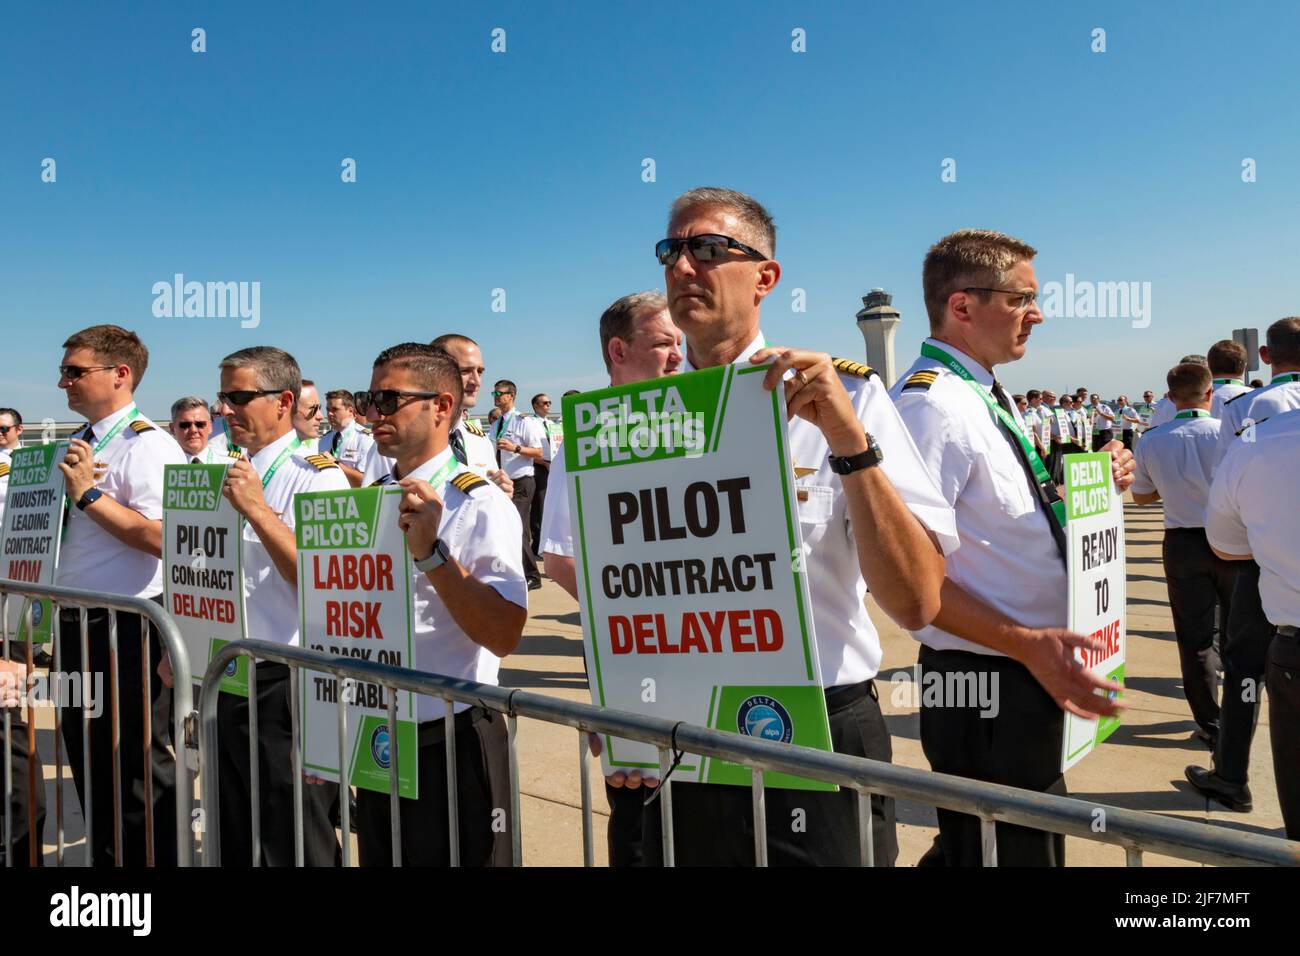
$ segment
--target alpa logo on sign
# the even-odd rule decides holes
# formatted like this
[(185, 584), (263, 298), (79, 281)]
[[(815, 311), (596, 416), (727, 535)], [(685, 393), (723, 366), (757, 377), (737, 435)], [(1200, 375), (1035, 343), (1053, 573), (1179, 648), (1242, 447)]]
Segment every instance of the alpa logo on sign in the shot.
[(793, 734), (793, 724), (790, 714), (782, 704), (774, 698), (763, 695), (754, 695), (742, 702), (737, 713), (737, 725), (740, 732), (760, 739), (785, 743), (791, 742)]

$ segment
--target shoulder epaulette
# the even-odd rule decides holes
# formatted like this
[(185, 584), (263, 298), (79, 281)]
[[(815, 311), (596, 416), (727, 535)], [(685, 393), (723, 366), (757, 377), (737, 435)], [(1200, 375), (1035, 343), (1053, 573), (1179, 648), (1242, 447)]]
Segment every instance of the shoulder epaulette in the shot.
[(338, 468), (337, 464), (334, 459), (327, 455), (321, 454), (312, 454), (303, 456), (303, 460), (311, 464), (318, 470), (322, 471), (331, 468)]
[(473, 472), (469, 471), (465, 471), (450, 480), (449, 483), (463, 493), (468, 495), (472, 490), (480, 486), (489, 484), (486, 480)]
[(833, 357), (832, 362), (834, 368), (840, 373), (864, 379), (877, 375), (876, 371), (869, 366), (851, 360)]
[(155, 426), (151, 423), (142, 419), (136, 419), (130, 423), (129, 427), (138, 434), (153, 430), (155, 430)]
[(243, 457), (243, 453), (240, 449), (228, 447), (227, 453), (230, 458), (239, 459)]
[(482, 428), (475, 419), (465, 419), (465, 430), (482, 437), (486, 437)]
[(1251, 389), (1251, 390), (1239, 393), (1239, 394), (1223, 402), (1224, 405), (1230, 404), (1247, 395), (1252, 395), (1257, 389)]
[(1268, 421), (1271, 416), (1265, 416), (1265, 417), (1252, 422), (1234, 433), (1236, 437), (1241, 437), (1246, 432), (1252, 428), (1256, 427), (1266, 421)]
[(939, 373), (934, 370), (922, 370), (914, 373), (907, 379), (902, 390), (916, 389), (929, 390), (937, 378)]
[(12, 466), (8, 463), (0, 463), (0, 478), (10, 475), (9, 474)]

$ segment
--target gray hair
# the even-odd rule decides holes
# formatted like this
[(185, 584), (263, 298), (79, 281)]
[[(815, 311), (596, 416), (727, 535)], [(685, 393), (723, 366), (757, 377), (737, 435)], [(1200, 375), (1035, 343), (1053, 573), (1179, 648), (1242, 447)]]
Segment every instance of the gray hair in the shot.
[(290, 391), (293, 395), (295, 406), (299, 399), (302, 387), (302, 379), (298, 363), (290, 354), (281, 349), (271, 346), (254, 346), (237, 351), (225, 357), (219, 365), (220, 370), (250, 368), (255, 372), (257, 389), (284, 391)]
[(613, 369), (608, 349), (611, 339), (618, 338), (627, 341), (635, 334), (638, 318), (652, 309), (655, 315), (669, 308), (664, 294), (654, 290), (625, 295), (609, 306), (600, 317), (599, 328), (602, 355), (607, 371)]
[(764, 255), (774, 258), (776, 250), (776, 228), (772, 217), (766, 208), (751, 196), (734, 190), (718, 187), (700, 187), (679, 195), (670, 207), (669, 224), (682, 212), (689, 209), (705, 207), (723, 208), (733, 213), (740, 221), (748, 234), (734, 238), (743, 239)]
[(179, 399), (174, 402), (171, 407), (171, 420), (175, 421), (179, 415), (196, 408), (201, 408), (208, 412), (211, 418), (211, 411), (205, 399), (193, 396), (187, 396)]

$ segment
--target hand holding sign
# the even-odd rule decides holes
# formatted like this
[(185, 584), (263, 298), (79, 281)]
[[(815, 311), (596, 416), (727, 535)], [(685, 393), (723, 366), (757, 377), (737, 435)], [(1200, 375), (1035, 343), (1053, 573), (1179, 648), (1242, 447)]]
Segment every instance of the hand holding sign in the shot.
[(0, 660), (0, 707), (7, 708), (14, 708), (20, 706), (20, 693), (25, 683), (26, 672), (23, 664)]
[(241, 458), (233, 463), (228, 469), (222, 489), (223, 494), (239, 514), (247, 518), (268, 507), (263, 494), (261, 477), (247, 460)]
[(97, 476), (93, 450), (90, 445), (79, 439), (74, 438), (70, 442), (64, 461), (58, 465), (65, 476), (67, 496), (74, 502), (78, 501), (84, 494), (95, 486)]
[(1126, 491), (1133, 483), (1135, 479), (1134, 472), (1136, 465), (1132, 452), (1126, 449), (1121, 441), (1113, 440), (1098, 450), (1111, 454), (1112, 476), (1120, 492)]
[(408, 549), (412, 555), (421, 558), (429, 556), (438, 537), (438, 530), (443, 507), (442, 501), (429, 483), (422, 480), (408, 478), (397, 482), (405, 492), (399, 506), (399, 527), (406, 533)]
[(1088, 719), (1098, 716), (1113, 716), (1126, 706), (1121, 700), (1094, 693), (1099, 690), (1109, 694), (1118, 694), (1122, 689), (1117, 683), (1106, 680), (1089, 670), (1076, 656), (1075, 648), (1093, 652), (1102, 651), (1101, 640), (1075, 633), (1063, 628), (1048, 628), (1031, 632), (1027, 650), (1020, 659), (1040, 684), (1065, 712)]
[[(826, 438), (831, 455), (849, 456), (863, 452), (868, 448), (863, 427), (856, 414), (851, 400), (828, 354), (777, 347), (759, 349), (749, 360), (754, 364), (773, 363), (764, 376), (763, 385), (769, 392), (784, 381), (788, 418), (797, 415), (815, 424)], [(792, 371), (793, 375), (787, 379), (787, 374)]]

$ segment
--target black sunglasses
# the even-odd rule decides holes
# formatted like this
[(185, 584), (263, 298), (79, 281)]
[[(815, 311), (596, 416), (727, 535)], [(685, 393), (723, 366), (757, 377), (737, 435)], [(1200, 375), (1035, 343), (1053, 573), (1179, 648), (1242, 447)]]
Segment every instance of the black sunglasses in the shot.
[(353, 393), (354, 397), (354, 408), (357, 415), (364, 416), (368, 409), (370, 402), (370, 392), (367, 390), (360, 390)]
[(755, 249), (727, 236), (715, 234), (706, 234), (683, 238), (665, 238), (656, 243), (655, 256), (662, 265), (672, 267), (680, 257), (683, 247), (689, 250), (698, 263), (728, 259), (728, 252), (734, 249), (743, 252), (751, 259), (764, 260), (769, 258)]
[(175, 427), (182, 430), (187, 430), (196, 429), (201, 430), (210, 426), (211, 422), (195, 422), (181, 421), (176, 423)]
[(0, 425), (0, 435), (6, 435), (13, 429), (19, 427), (15, 425)]
[(94, 371), (114, 369), (118, 366), (108, 366), (84, 367), (73, 365), (61, 365), (59, 368), (60, 377), (69, 381), (75, 381), (87, 374)]
[(404, 391), (392, 389), (381, 389), (368, 394), (368, 408), (372, 406), (381, 415), (390, 416), (396, 413), (399, 408), (410, 403), (398, 401), (403, 397), (412, 399), (421, 398), (433, 398), (445, 393), (437, 392), (415, 391)]
[(301, 411), (305, 418), (312, 418), (316, 416), (321, 407), (319, 403), (311, 406), (308, 406)]
[(260, 396), (279, 395), (285, 390), (281, 389), (270, 389), (266, 390), (239, 390), (228, 392), (217, 392), (217, 398), (219, 403), (235, 406), (243, 406)]

